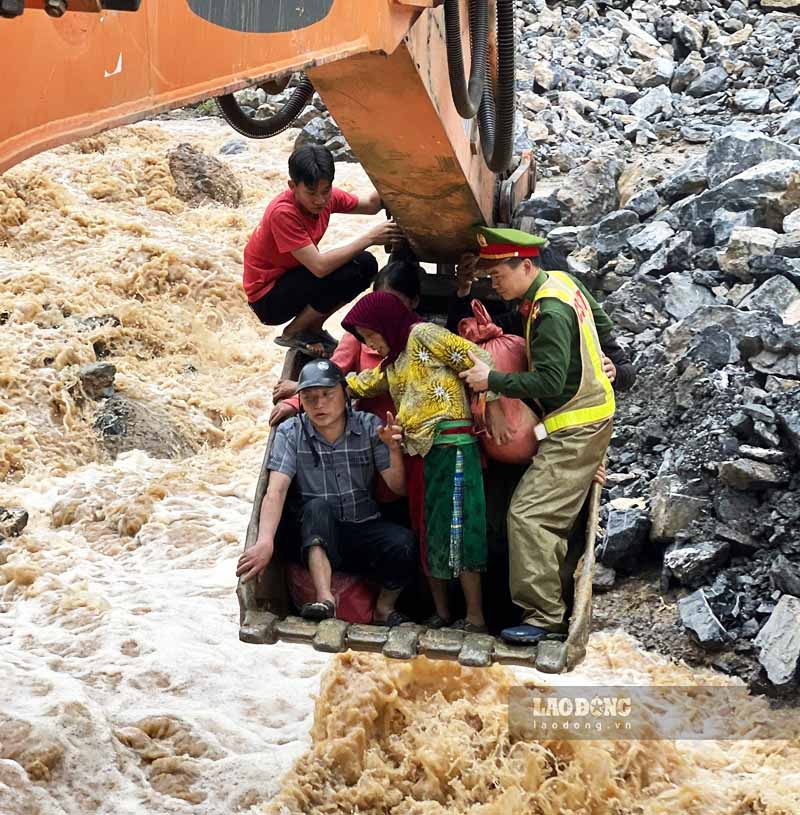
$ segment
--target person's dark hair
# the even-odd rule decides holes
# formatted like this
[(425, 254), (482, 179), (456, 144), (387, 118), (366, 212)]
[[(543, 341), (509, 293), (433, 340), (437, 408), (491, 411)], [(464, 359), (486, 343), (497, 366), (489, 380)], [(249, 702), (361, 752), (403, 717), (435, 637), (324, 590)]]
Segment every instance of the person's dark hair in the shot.
[(420, 279), (424, 271), (418, 263), (406, 261), (390, 261), (378, 274), (373, 285), (373, 291), (379, 291), (389, 289), (399, 292), (413, 301), (421, 295), (421, 284)]
[(332, 183), (335, 175), (335, 163), (331, 153), (325, 146), (309, 144), (296, 149), (289, 157), (288, 168), (291, 180), (296, 184), (302, 183), (311, 189), (315, 188), (320, 180), (326, 180)]

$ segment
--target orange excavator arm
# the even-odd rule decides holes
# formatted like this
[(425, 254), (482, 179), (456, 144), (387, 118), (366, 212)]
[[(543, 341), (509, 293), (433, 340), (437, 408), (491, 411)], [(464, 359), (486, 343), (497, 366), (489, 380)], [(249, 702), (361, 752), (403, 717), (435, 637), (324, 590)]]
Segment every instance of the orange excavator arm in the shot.
[[(26, 0), (23, 14), (0, 20), (0, 74), (14, 99), (10, 114), (0, 118), (0, 172), (37, 152), (164, 111), (304, 71), (327, 105), (380, 194), (422, 260), (450, 263), (471, 242), (470, 229), (475, 223), (493, 223), (497, 194), (496, 173), (488, 167), (480, 147), (476, 119), (465, 119), (456, 111), (449, 81), (444, 9), (438, 0), (250, 0), (235, 3), (227, 0), (96, 0)], [(469, 49), (468, 0), (459, 0), (462, 47)], [(23, 6), (21, 0), (0, 0), (4, 15)], [(476, 0), (494, 12), (494, 0)]]

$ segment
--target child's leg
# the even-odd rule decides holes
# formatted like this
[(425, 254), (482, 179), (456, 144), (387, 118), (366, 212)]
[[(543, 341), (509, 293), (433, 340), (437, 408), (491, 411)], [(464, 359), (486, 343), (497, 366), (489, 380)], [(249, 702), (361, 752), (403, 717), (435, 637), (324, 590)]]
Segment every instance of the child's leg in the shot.
[(443, 620), (449, 621), (450, 617), (447, 593), (449, 581), (428, 576), (428, 580), (435, 606), (436, 612)]
[(460, 574), (459, 578), (465, 598), (466, 604), (466, 618), (469, 623), (478, 626), (484, 626), (485, 624), (482, 607), (481, 576), (479, 572), (473, 572), (465, 571)]

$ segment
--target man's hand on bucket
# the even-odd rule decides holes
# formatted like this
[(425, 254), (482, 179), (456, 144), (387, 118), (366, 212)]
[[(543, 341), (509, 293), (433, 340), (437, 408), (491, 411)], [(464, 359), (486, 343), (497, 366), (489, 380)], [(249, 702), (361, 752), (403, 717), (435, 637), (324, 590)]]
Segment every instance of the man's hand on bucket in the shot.
[(273, 541), (269, 540), (258, 541), (251, 547), (247, 549), (240, 557), (237, 564), (236, 575), (246, 582), (255, 577), (259, 576), (270, 562), (273, 552)]

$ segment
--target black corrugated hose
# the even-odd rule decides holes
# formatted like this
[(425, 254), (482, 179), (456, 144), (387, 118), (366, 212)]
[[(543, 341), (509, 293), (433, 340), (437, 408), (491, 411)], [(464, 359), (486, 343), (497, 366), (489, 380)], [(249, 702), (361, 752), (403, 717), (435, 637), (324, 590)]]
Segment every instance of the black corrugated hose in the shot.
[(497, 78), (495, 84), (488, 78), (483, 93), (483, 99), (478, 114), (479, 127), (483, 154), (489, 168), (496, 173), (503, 172), (509, 167), (513, 155), (515, 112), (515, 55), (514, 0), (496, 0), (497, 8), (497, 51), (498, 55)]
[(464, 70), (459, 0), (445, 0), (444, 7), (448, 66), (452, 96), (457, 111), (464, 118), (473, 118), (477, 111), (483, 153), (487, 164), (494, 172), (503, 172), (510, 165), (513, 154), (515, 111), (515, 0), (496, 0), (497, 24), (497, 59), (496, 82), (492, 78), (495, 72), (490, 72), (487, 63), (488, 35), (488, 0), (470, 0), (469, 10), (472, 53), (469, 87), (464, 77)]
[(471, 59), (469, 83), (465, 80), (461, 30), (460, 0), (445, 0), (444, 9), (448, 67), (452, 97), (457, 111), (462, 118), (471, 119), (477, 114), (482, 101), (486, 77), (488, 37), (488, 0), (469, 0), (469, 17), (471, 52)]
[(220, 111), (223, 117), (233, 129), (246, 137), (260, 139), (272, 137), (286, 130), (293, 122), (312, 98), (314, 91), (311, 81), (304, 74), (290, 97), (279, 111), (272, 116), (264, 119), (252, 119), (241, 108), (234, 94), (227, 94), (216, 99)]

